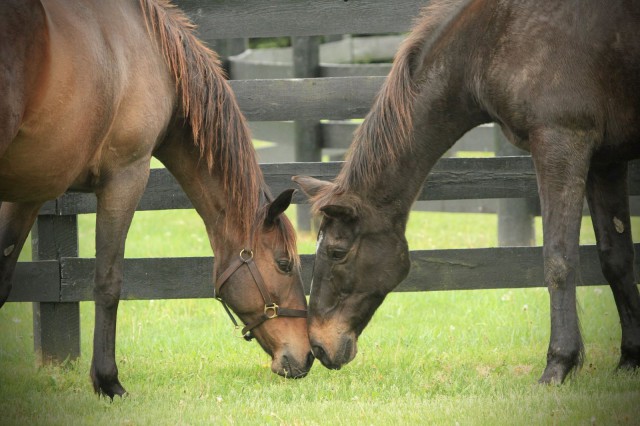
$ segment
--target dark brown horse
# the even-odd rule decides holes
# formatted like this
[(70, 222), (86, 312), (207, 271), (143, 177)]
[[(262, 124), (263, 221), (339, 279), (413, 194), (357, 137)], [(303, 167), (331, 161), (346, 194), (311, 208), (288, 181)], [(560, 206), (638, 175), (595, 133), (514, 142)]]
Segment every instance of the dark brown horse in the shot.
[(315, 209), (324, 215), (320, 230), (310, 303), (309, 330), (314, 355), (328, 368), (339, 368), (355, 357), (357, 338), (385, 297), (409, 272), (409, 256), (404, 233), (410, 207), (433, 165), (466, 131), (482, 123), (497, 122), (513, 144), (531, 151), (537, 174), (544, 229), (544, 273), (551, 300), (551, 333), (546, 366), (540, 382), (562, 382), (568, 373), (582, 362), (583, 346), (576, 309), (580, 220), (585, 194), (590, 207), (603, 272), (612, 289), (622, 325), (620, 368), (635, 368), (640, 364), (640, 298), (634, 278), (627, 187), (627, 161), (640, 155), (640, 3), (629, 1), (505, 1), (467, 0), (463, 1), (435, 1), (424, 10), (413, 31), (398, 52), (391, 71), (373, 107), (356, 134), (351, 153), (334, 184), (303, 177), (294, 178), (313, 199)]
[[(146, 186), (151, 155), (158, 157), (178, 180), (205, 223), (215, 256), (215, 278), (224, 277), (218, 284), (218, 296), (230, 305), (245, 323), (254, 325), (250, 333), (273, 358), (272, 371), (290, 377), (304, 377), (313, 362), (304, 319), (306, 304), (300, 278), (293, 228), (283, 213), (291, 200), (291, 190), (272, 200), (265, 185), (245, 121), (214, 54), (194, 36), (192, 25), (180, 11), (162, 0), (122, 1), (10, 0), (0, 4), (0, 201), (0, 293), (0, 305), (6, 301), (17, 257), (42, 203), (70, 190), (95, 192), (98, 200), (96, 233), (95, 326), (91, 376), (95, 391), (112, 397), (125, 392), (119, 381), (115, 357), (116, 315), (123, 277), (123, 258), (125, 239), (135, 208)], [(293, 316), (262, 322), (266, 316), (274, 317), (277, 308), (264, 309), (267, 300), (286, 309), (279, 314)]]

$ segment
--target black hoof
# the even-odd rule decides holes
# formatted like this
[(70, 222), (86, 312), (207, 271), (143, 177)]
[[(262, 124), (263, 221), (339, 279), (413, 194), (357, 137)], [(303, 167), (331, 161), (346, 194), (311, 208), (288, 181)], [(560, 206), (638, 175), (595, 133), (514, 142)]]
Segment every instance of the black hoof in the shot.
[(563, 383), (567, 376), (575, 369), (579, 368), (580, 365), (579, 358), (573, 357), (566, 357), (559, 360), (555, 359), (548, 359), (546, 368), (538, 381), (538, 383), (551, 385), (556, 384), (558, 385)]
[(100, 397), (104, 396), (109, 397), (112, 401), (115, 395), (119, 395), (117, 396), (123, 397), (127, 393), (120, 383), (116, 381), (116, 383), (108, 384), (102, 384), (97, 387), (94, 384), (94, 390)]
[(617, 368), (618, 370), (629, 371), (635, 370), (640, 368), (640, 351), (624, 351), (623, 349)]
[(91, 378), (95, 394), (96, 393), (99, 397), (104, 396), (109, 397), (112, 401), (115, 394), (121, 397), (127, 393), (126, 391), (119, 381), (117, 375), (113, 377), (109, 378), (103, 377), (101, 378), (95, 375), (92, 370)]
[(539, 384), (557, 385), (562, 384), (568, 373), (562, 366), (556, 366), (550, 367), (548, 365), (542, 375), (538, 381)]

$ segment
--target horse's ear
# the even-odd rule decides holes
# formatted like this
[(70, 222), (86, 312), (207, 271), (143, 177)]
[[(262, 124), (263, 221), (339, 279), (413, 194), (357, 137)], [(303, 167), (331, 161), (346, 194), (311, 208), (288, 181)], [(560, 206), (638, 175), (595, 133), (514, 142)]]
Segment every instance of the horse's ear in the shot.
[(357, 220), (357, 215), (355, 209), (352, 207), (341, 205), (327, 205), (320, 208), (320, 212), (321, 212), (327, 217), (340, 220), (344, 222), (353, 222)]
[(295, 189), (287, 189), (280, 194), (276, 199), (269, 204), (267, 213), (264, 224), (267, 227), (273, 226), (276, 220), (289, 206), (291, 202)]
[(292, 180), (297, 183), (305, 194), (309, 197), (313, 197), (318, 194), (321, 190), (330, 186), (335, 185), (330, 182), (317, 179), (307, 176), (293, 176)]

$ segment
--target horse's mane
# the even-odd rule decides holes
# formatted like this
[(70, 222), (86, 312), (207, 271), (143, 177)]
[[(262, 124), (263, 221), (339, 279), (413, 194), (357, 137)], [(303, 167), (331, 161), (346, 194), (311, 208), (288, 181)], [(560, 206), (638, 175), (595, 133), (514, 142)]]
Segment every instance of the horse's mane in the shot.
[(315, 210), (329, 203), (333, 195), (358, 190), (371, 184), (378, 179), (381, 171), (393, 165), (402, 153), (411, 148), (414, 107), (420, 81), (414, 74), (419, 57), (429, 37), (437, 36), (436, 31), (459, 4), (461, 0), (434, 0), (422, 10), (419, 17), (415, 20), (413, 29), (408, 37), (404, 40), (395, 56), (391, 70), (375, 100), (373, 106), (356, 132), (344, 166), (334, 181), (335, 185), (315, 196), (313, 200)]
[[(271, 199), (256, 157), (247, 123), (239, 108), (216, 53), (204, 45), (194, 34), (195, 26), (182, 11), (166, 0), (139, 0), (148, 32), (159, 40), (161, 51), (176, 83), (176, 90), (181, 99), (182, 110), (193, 134), (193, 140), (209, 170), (220, 176), (223, 189), (228, 197), (226, 216), (236, 222), (233, 226), (227, 226), (228, 232), (237, 232), (239, 237), (248, 241), (256, 229), (254, 225), (264, 217), (264, 208), (260, 208), (261, 198)], [(284, 243), (290, 254), (296, 258), (295, 234), (287, 221), (280, 221)]]

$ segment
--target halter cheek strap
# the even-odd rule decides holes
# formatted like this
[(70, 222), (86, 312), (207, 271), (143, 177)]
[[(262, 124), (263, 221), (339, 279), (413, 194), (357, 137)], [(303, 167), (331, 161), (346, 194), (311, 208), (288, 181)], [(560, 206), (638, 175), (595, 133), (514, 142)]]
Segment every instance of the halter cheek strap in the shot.
[(304, 318), (308, 315), (306, 310), (283, 308), (277, 305), (272, 299), (267, 289), (264, 281), (253, 259), (253, 252), (249, 249), (243, 249), (238, 256), (220, 276), (215, 285), (214, 290), (214, 297), (221, 302), (235, 327), (239, 329), (239, 324), (224, 301), (218, 296), (222, 287), (233, 274), (242, 266), (246, 265), (262, 297), (265, 304), (263, 313), (255, 320), (244, 326), (241, 331), (243, 337), (249, 342), (253, 337), (251, 331), (267, 320), (276, 318), (280, 316), (285, 317), (299, 317)]

